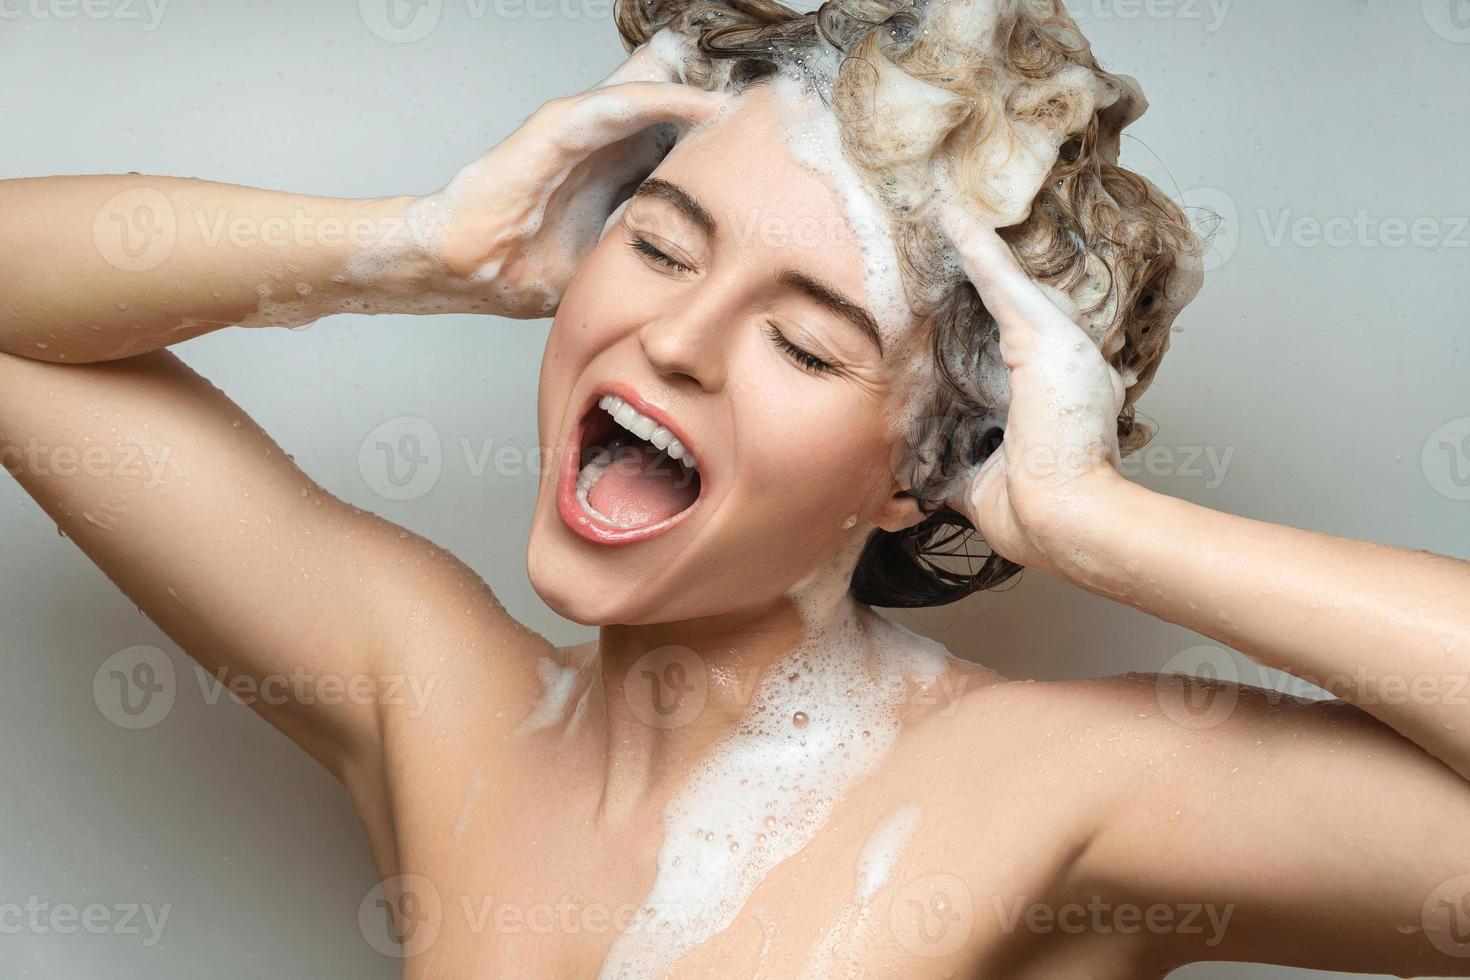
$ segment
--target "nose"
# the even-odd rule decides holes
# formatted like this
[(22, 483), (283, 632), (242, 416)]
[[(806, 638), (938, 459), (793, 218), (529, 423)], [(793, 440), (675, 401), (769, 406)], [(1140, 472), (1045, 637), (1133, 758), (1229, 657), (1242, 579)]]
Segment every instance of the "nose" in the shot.
[(684, 302), (645, 323), (638, 331), (639, 343), (650, 363), (661, 376), (671, 378), (682, 377), (692, 381), (706, 392), (720, 391), (725, 384), (729, 342), (728, 317), (710, 306), (687, 297)]

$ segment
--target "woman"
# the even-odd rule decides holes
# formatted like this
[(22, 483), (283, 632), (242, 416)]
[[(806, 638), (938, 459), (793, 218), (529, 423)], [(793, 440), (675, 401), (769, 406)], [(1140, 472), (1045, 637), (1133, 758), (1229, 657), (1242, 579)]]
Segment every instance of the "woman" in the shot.
[[(1470, 975), (1470, 715), (1455, 687), (1470, 666), (1463, 563), (1239, 519), (1146, 491), (1117, 474), (1120, 449), (1140, 439), (1129, 410), (1162, 355), (1169, 320), (1192, 291), (1191, 249), (1168, 208), (1116, 170), (1116, 133), (1139, 109), (1129, 85), (1099, 71), (1057, 4), (942, 6), (925, 22), (830, 6), (820, 42), (810, 19), (752, 3), (624, 11), (624, 36), (646, 44), (607, 85), (551, 104), (435, 196), (346, 202), (155, 177), (56, 178), (0, 183), (11, 294), (0, 318), (0, 444), (12, 473), (76, 542), (193, 657), (234, 677), (408, 678), (435, 684), (426, 711), (390, 698), (256, 700), (256, 709), (344, 781), (363, 819), (412, 976), (1158, 976), (1195, 959), (1230, 959), (1400, 974)], [(480, 579), (442, 550), (324, 493), (223, 395), (161, 348), (227, 324), (299, 324), (339, 309), (556, 314), (539, 386), (545, 467), (527, 555), (535, 588), (563, 616), (600, 627), (595, 645), (558, 650), (509, 619)], [(867, 602), (933, 604), (1003, 580), (1029, 566), (1191, 628), (1301, 677), (1368, 677), (1337, 702), (1307, 702), (1170, 677), (1021, 685), (958, 661), (873, 614)], [(14, 451), (30, 440), (61, 447), (143, 444), (166, 468), (161, 483), (109, 474), (62, 476)], [(971, 525), (996, 554), (972, 575), (932, 556)], [(951, 101), (892, 72), (944, 91), (1050, 93), (985, 119), (982, 93)], [(996, 118), (1028, 153), (987, 156)], [(946, 164), (979, 159), (980, 187)], [(1180, 712), (1199, 696), (1223, 710)], [(1405, 678), (1430, 696), (1395, 696)]]

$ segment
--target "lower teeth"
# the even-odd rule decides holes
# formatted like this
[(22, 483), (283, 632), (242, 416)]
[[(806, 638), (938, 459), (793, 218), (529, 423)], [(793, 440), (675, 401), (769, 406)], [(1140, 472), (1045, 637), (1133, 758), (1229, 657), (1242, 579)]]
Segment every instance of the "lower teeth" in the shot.
[(580, 504), (589, 514), (606, 523), (625, 529), (634, 528), (634, 524), (620, 521), (601, 513), (590, 503), (589, 496), (590, 491), (602, 477), (612, 462), (617, 446), (612, 451), (598, 449), (592, 459), (583, 467), (578, 476), (576, 488), (576, 497)]

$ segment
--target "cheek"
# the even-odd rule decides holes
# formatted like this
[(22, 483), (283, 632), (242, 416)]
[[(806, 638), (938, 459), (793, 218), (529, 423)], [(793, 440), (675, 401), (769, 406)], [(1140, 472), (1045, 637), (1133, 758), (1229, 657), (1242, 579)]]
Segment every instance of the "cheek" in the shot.
[(539, 402), (544, 440), (554, 435), (543, 430), (555, 423), (560, 407), (564, 405), (583, 370), (595, 356), (632, 330), (643, 311), (630, 309), (621, 297), (634, 292), (619, 267), (616, 236), (611, 233), (584, 260), (565, 291), (550, 329), (541, 366)]
[(774, 431), (780, 435), (766, 439), (762, 469), (769, 475), (766, 481), (768, 506), (781, 509), (780, 523), (794, 529), (820, 531), (824, 539), (829, 531), (843, 530), (844, 521), (856, 514), (860, 520), (870, 517), (886, 499), (891, 489), (885, 425), (872, 408), (849, 396), (826, 404), (815, 398), (790, 414)]
[[(621, 298), (631, 291), (615, 272), (616, 262), (606, 239), (583, 262), (564, 293), (552, 325), (547, 347), (548, 359), (576, 360), (580, 354), (597, 349), (619, 332), (628, 317), (628, 310)], [(618, 297), (617, 301), (609, 302), (607, 297)]]

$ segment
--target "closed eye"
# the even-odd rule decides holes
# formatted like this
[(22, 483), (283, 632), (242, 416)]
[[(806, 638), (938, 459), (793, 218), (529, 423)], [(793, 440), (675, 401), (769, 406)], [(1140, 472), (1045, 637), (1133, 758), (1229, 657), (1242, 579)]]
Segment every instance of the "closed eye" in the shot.
[(774, 344), (804, 369), (816, 374), (824, 374), (836, 370), (836, 366), (813, 354), (789, 340), (774, 323), (767, 323), (766, 332)]
[(636, 235), (628, 243), (629, 247), (656, 263), (672, 270), (683, 272), (691, 272), (695, 270), (673, 258), (658, 248), (645, 238), (640, 235)]

